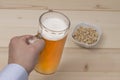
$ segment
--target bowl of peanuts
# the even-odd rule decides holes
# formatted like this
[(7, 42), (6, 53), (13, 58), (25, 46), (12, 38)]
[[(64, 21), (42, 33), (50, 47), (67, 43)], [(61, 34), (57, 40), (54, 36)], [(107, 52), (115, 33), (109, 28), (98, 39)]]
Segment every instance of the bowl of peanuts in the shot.
[(102, 32), (100, 28), (99, 26), (98, 28), (98, 26), (86, 23), (81, 23), (77, 25), (74, 29), (72, 33), (72, 39), (74, 42), (82, 47), (87, 48), (92, 48), (96, 46), (100, 40), (101, 36), (102, 36)]

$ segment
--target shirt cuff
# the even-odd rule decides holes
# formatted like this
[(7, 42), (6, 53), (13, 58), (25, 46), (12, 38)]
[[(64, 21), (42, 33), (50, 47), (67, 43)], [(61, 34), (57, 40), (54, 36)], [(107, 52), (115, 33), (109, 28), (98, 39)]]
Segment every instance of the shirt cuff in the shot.
[(17, 64), (8, 64), (0, 73), (0, 80), (28, 80), (28, 74), (26, 70), (21, 66)]

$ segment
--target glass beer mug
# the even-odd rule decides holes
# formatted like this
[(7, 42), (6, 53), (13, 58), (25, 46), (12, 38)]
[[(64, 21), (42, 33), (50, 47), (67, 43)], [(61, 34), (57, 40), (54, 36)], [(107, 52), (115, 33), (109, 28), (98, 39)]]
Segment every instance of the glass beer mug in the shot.
[(41, 53), (40, 53), (37, 65), (35, 66), (35, 70), (40, 73), (45, 74), (50, 74), (55, 72), (56, 71), (59, 64), (60, 60), (63, 50), (64, 46), (67, 36), (68, 31), (70, 27), (70, 20), (63, 14), (59, 12), (55, 11), (49, 11), (44, 13), (40, 16), (39, 20), (40, 26), (41, 31), (40, 29), (40, 33), (45, 42), (45, 46)]

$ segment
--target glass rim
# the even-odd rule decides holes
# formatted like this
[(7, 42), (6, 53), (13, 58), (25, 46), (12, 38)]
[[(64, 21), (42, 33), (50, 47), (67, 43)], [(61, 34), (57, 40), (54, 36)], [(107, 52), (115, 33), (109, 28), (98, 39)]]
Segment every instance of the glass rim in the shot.
[[(40, 27), (42, 25), (41, 29), (43, 27), (48, 30), (50, 31), (57, 32), (62, 32), (68, 30), (70, 28), (70, 24), (71, 24), (70, 20), (67, 16), (60, 12), (51, 10), (46, 11), (48, 12), (41, 13), (43, 14), (39, 17), (39, 21)], [(49, 13), (52, 12), (60, 14), (64, 16), (68, 21), (68, 23), (69, 23), (67, 28), (63, 30), (59, 31), (57, 31), (49, 29), (42, 24), (41, 20), (44, 15), (48, 13)]]

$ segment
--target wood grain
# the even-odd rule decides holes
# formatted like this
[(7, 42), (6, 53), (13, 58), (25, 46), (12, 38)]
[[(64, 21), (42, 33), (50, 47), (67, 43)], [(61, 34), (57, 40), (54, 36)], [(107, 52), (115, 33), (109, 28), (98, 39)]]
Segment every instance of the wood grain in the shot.
[(101, 72), (58, 72), (54, 74), (50, 75), (42, 75), (35, 72), (33, 72), (30, 77), (29, 80), (120, 80), (120, 73), (118, 72), (107, 72), (109, 73)]
[[(66, 15), (70, 18), (71, 22), (71, 31), (70, 31), (68, 39), (66, 43), (65, 47), (79, 47), (75, 44), (74, 44), (70, 36), (74, 27), (81, 22), (85, 22), (93, 24), (100, 26), (103, 32), (103, 36), (101, 41), (100, 44), (95, 48), (120, 48), (120, 42), (119, 44), (120, 38), (119, 36), (118, 38), (118, 34), (120, 34), (120, 12), (112, 12), (94, 11), (61, 11), (60, 9), (60, 12), (64, 13)], [(39, 24), (38, 20), (40, 15), (47, 10), (18, 10), (10, 9), (12, 10), (6, 9), (0, 9), (0, 47), (7, 47), (9, 43), (9, 41), (12, 37), (17, 35), (32, 34), (36, 34)]]
[(120, 49), (87, 49), (71, 48), (65, 48), (64, 51), (63, 56), (61, 62), (61, 64), (59, 70), (61, 72), (119, 72), (120, 70), (120, 60), (119, 62), (120, 56)]
[[(59, 68), (58, 67), (58, 72), (120, 72), (120, 49), (93, 49), (89, 50), (87, 49), (71, 48), (65, 48), (63, 53)], [(8, 57), (7, 59), (8, 53), (8, 48), (0, 48), (0, 69), (2, 69), (7, 63)]]
[[(63, 13), (69, 17), (71, 21), (71, 28), (63, 53), (60, 64), (56, 73), (51, 75), (46, 75), (38, 74), (37, 72), (33, 71), (29, 77), (29, 80), (120, 80), (120, 36), (119, 38), (120, 30), (120, 0), (0, 0), (0, 70), (1, 70), (7, 65), (8, 55), (8, 46), (10, 39), (14, 36), (22, 35), (27, 34), (31, 34), (35, 35), (37, 31), (39, 24), (38, 19), (41, 14), (49, 9), (53, 9), (55, 10)], [(93, 49), (85, 49), (80, 47), (73, 42), (70, 35), (71, 35), (72, 31), (76, 25), (80, 23), (81, 22), (85, 22), (93, 24), (100, 26), (103, 32), (103, 35), (101, 40), (99, 44)]]
[(93, 10), (92, 11), (96, 10), (109, 11), (120, 11), (120, 4), (119, 6), (120, 0), (0, 0), (0, 9), (39, 9), (37, 10), (44, 9), (49, 9), (64, 10), (85, 10), (83, 11), (88, 10), (86, 11), (91, 10), (89, 11)]

